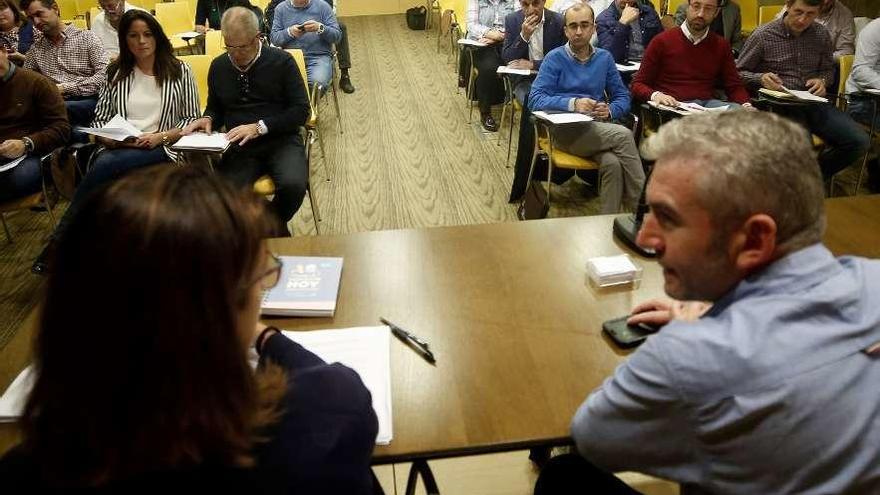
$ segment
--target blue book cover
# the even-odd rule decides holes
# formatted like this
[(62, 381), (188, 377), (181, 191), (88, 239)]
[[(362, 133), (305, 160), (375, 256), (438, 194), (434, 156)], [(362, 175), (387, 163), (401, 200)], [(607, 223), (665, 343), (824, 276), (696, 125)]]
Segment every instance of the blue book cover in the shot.
[(278, 284), (273, 288), (265, 292), (261, 308), (263, 315), (292, 316), (308, 316), (325, 317), (334, 315), (341, 276), (343, 257), (316, 257), (280, 256), (282, 268)]

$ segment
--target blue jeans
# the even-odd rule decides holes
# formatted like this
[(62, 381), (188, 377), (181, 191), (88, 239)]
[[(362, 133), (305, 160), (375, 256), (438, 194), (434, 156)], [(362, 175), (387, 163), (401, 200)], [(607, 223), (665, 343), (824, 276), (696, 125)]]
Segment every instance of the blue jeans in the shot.
[(307, 55), (305, 59), (307, 76), (310, 86), (316, 83), (323, 89), (328, 88), (332, 77), (332, 73), (333, 69), (331, 55)]
[(160, 145), (150, 150), (143, 149), (125, 148), (110, 150), (104, 150), (98, 154), (89, 170), (77, 188), (70, 205), (60, 221), (54, 235), (58, 236), (63, 234), (72, 218), (94, 191), (132, 171), (169, 160), (164, 150)]
[[(874, 126), (875, 132), (880, 130), (880, 98), (873, 100), (869, 98), (851, 97), (847, 110), (850, 116), (856, 121), (868, 126), (871, 126), (871, 118), (874, 117)], [(877, 114), (874, 113), (876, 101), (877, 109)]]
[[(4, 172), (0, 172), (0, 202), (5, 202), (24, 197), (39, 192), (42, 188), (40, 168), (40, 158), (31, 156), (25, 159), (15, 167)], [(6, 163), (8, 159), (0, 158), (0, 163)]]
[(85, 98), (72, 98), (64, 100), (69, 120), (72, 127), (89, 127), (94, 119), (95, 111), (97, 103), (97, 97), (89, 97)]
[(824, 178), (828, 179), (862, 157), (871, 144), (868, 135), (853, 119), (830, 104), (811, 104), (812, 105), (776, 107), (773, 111), (789, 118), (804, 125), (809, 132), (818, 136), (825, 142), (826, 147), (819, 156), (819, 164)]
[(706, 108), (719, 108), (724, 106), (728, 106), (730, 110), (737, 109), (741, 108), (741, 105), (737, 104), (737, 103), (725, 101), (717, 99), (710, 99), (706, 100), (692, 100), (689, 102), (697, 104)]

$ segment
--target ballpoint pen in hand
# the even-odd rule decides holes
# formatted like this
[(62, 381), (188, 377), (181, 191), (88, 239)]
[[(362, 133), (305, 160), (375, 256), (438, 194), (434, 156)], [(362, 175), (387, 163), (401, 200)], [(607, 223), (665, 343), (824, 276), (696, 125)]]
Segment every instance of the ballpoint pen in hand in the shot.
[(388, 326), (396, 337), (415, 350), (427, 361), (432, 364), (436, 363), (434, 355), (429, 348), (429, 344), (415, 335), (408, 332), (402, 328), (380, 316), (380, 321), (384, 324)]

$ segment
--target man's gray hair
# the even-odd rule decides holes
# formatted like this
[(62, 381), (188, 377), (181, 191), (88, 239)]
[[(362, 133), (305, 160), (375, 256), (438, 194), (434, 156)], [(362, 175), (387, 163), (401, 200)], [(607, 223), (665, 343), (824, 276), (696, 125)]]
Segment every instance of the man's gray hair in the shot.
[(825, 226), (823, 183), (818, 163), (806, 130), (795, 123), (768, 112), (753, 112), (741, 110), (710, 113), (685, 117), (664, 125), (643, 144), (642, 151), (646, 158), (660, 161), (677, 160), (691, 161), (700, 171), (695, 170), (698, 199), (708, 211), (714, 225), (722, 230), (723, 238), (741, 225), (751, 215), (763, 213), (773, 218), (777, 226), (776, 244), (781, 253), (790, 252), (821, 241)]
[(239, 6), (228, 8), (223, 14), (221, 20), (221, 29), (222, 33), (233, 32), (243, 32), (248, 35), (252, 35), (256, 36), (259, 32), (259, 20), (256, 14), (252, 10)]
[(580, 11), (588, 9), (591, 14), (591, 18), (595, 21), (595, 14), (594, 10), (591, 5), (584, 1), (578, 1), (573, 4), (564, 10), (563, 14), (563, 21), (565, 25), (567, 22), (567, 15), (569, 11), (573, 12)]

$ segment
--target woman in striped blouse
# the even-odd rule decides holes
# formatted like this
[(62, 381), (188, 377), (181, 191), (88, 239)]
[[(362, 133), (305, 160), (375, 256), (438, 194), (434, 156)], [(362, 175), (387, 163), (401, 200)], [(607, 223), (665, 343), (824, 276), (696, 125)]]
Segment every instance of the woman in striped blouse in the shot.
[(140, 137), (121, 142), (99, 137), (95, 139), (100, 145), (92, 161), (92, 165), (79, 185), (68, 209), (58, 225), (52, 240), (32, 265), (33, 273), (42, 274), (47, 270), (47, 261), (58, 237), (63, 233), (84, 200), (97, 188), (134, 170), (153, 165), (177, 161), (180, 157), (169, 147), (179, 139), (183, 128), (200, 116), (199, 95), (192, 71), (188, 65), (174, 57), (171, 44), (160, 25), (150, 13), (139, 10), (131, 10), (122, 15), (118, 29), (120, 52), (119, 58), (108, 67), (108, 82), (101, 91), (92, 127), (102, 127), (117, 115), (127, 120), (143, 133)]

